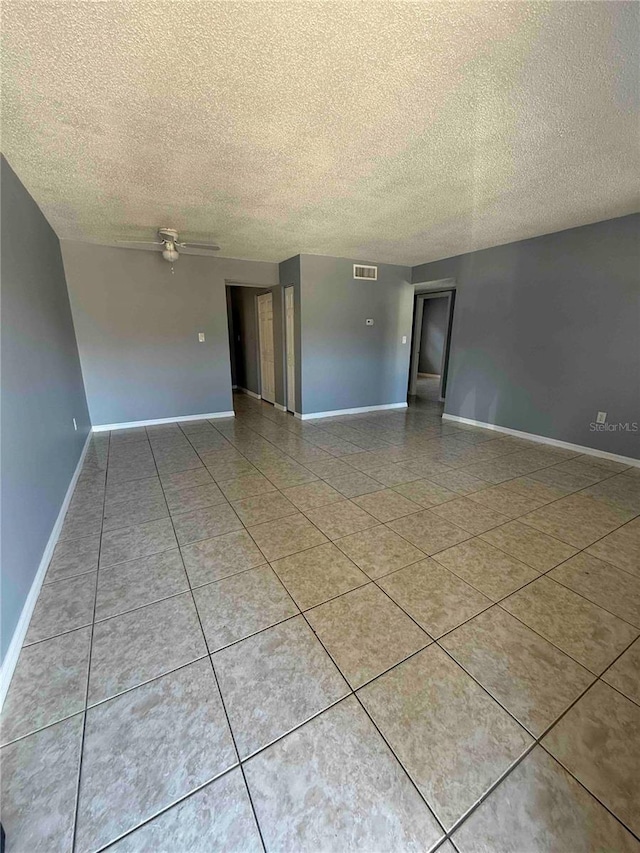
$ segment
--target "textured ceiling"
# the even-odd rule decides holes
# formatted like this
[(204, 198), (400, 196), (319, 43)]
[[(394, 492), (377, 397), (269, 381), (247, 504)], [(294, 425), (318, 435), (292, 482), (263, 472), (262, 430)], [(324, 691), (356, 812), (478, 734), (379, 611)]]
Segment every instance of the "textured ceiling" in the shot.
[(279, 260), (303, 252), (412, 264), (629, 213), (638, 209), (639, 3), (618, 2), (326, 2), (118, 2), (15, 2), (3, 1), (3, 151), (61, 238), (96, 241), (152, 239), (157, 225), (173, 226), (190, 240), (215, 239), (225, 256)]

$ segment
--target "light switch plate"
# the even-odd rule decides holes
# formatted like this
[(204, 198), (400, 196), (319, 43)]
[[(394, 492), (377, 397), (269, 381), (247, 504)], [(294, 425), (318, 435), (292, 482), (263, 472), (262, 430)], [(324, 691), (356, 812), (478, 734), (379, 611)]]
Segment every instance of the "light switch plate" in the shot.
[(607, 412), (600, 412), (600, 410), (597, 414), (596, 423), (601, 424), (602, 424), (606, 423)]
[(407, 336), (402, 336), (402, 344), (406, 344), (407, 342)]
[(205, 333), (203, 332), (199, 332), (198, 334), (198, 338), (199, 342), (204, 342), (205, 340)]

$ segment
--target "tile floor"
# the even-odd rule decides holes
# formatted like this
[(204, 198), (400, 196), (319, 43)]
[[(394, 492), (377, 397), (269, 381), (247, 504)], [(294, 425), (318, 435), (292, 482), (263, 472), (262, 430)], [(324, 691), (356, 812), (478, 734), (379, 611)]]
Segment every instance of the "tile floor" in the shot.
[(640, 476), (624, 465), (442, 421), (438, 404), (426, 401), (407, 410), (302, 422), (246, 397), (236, 398), (237, 418), (125, 430), (94, 436), (32, 619), (2, 716), (2, 817), (9, 853), (124, 851), (191, 853), (202, 851), (423, 851), (504, 853), (640, 851)]

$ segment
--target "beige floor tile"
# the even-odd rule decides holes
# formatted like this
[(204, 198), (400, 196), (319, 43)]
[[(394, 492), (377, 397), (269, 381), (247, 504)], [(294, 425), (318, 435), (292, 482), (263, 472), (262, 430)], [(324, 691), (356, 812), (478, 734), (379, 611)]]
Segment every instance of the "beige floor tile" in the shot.
[(230, 505), (226, 503), (219, 505), (183, 514), (173, 516), (173, 523), (179, 546), (187, 545), (194, 542), (215, 537), (242, 528), (242, 523)]
[(92, 628), (88, 626), (26, 647), (21, 650), (4, 702), (0, 719), (0, 743), (4, 744), (50, 725), (84, 710), (85, 704)]
[(619, 474), (587, 488), (584, 492), (601, 503), (605, 503), (609, 505), (629, 512), (633, 515), (640, 513), (640, 480), (623, 474)]
[(354, 498), (353, 502), (381, 522), (387, 522), (419, 511), (423, 508), (390, 488), (389, 489)]
[(262, 853), (263, 848), (241, 771), (238, 767), (227, 773), (148, 822), (108, 848), (110, 853), (141, 853), (145, 851), (181, 853), (207, 853), (214, 850), (235, 851), (239, 853)]
[(508, 595), (538, 577), (539, 573), (530, 567), (478, 538), (468, 540), (436, 554), (433, 558), (490, 598), (496, 601)]
[(640, 707), (600, 681), (595, 684), (545, 737), (542, 743), (578, 780), (636, 834), (640, 833), (640, 720)]
[(207, 650), (191, 593), (186, 593), (95, 623), (92, 642), (90, 679), (87, 700), (89, 704), (95, 704), (177, 668), (206, 655)]
[(470, 538), (471, 534), (456, 525), (441, 518), (430, 510), (422, 511), (389, 523), (389, 527), (398, 533), (421, 550), (430, 555)]
[(213, 652), (231, 643), (244, 638), (297, 614), (298, 609), (270, 567), (265, 566), (240, 573), (194, 590), (193, 594), (209, 650)]
[(274, 561), (273, 567), (292, 597), (303, 611), (368, 582), (368, 577), (332, 543), (326, 543)]
[(614, 663), (602, 676), (603, 680), (614, 687), (637, 704), (640, 705), (640, 640), (636, 640)]
[(250, 528), (249, 533), (269, 562), (318, 545), (328, 541), (323, 533), (301, 514), (299, 513), (276, 521), (264, 523)]
[(100, 535), (95, 535), (84, 538), (60, 542), (55, 548), (52, 558), (47, 570), (44, 583), (48, 583), (96, 571), (98, 567), (98, 560), (100, 541)]
[(431, 511), (442, 518), (453, 523), (472, 534), (477, 535), (508, 521), (508, 517), (467, 498), (460, 498), (434, 507)]
[(359, 698), (439, 819), (447, 829), (466, 812), (530, 745), (531, 738), (500, 706), (439, 648), (434, 644), (358, 691)]
[(189, 584), (178, 549), (158, 554), (104, 568), (99, 571), (94, 620), (107, 618), (163, 599), (189, 589)]
[(561, 463), (558, 465), (549, 467), (530, 473), (530, 478), (537, 481), (554, 487), (566, 495), (580, 490), (609, 475), (604, 469), (599, 469), (598, 476), (594, 477), (585, 472), (582, 472), (578, 469), (567, 469), (563, 467), (566, 463)]
[(425, 554), (386, 526), (382, 525), (336, 540), (335, 544), (368, 575), (374, 579), (406, 566), (424, 559)]
[(412, 470), (410, 464), (398, 462), (384, 465), (367, 472), (372, 477), (388, 487), (392, 487), (398, 485), (422, 478), (422, 475)]
[(480, 538), (540, 572), (546, 572), (576, 553), (576, 548), (518, 521), (513, 521), (480, 535)]
[(520, 477), (500, 484), (501, 488), (510, 492), (514, 492), (537, 502), (539, 506), (549, 503), (565, 496), (566, 491), (555, 486), (538, 481), (530, 477)]
[(307, 624), (303, 617), (299, 616), (273, 627), (213, 655), (212, 659), (240, 757), (245, 758), (290, 731), (343, 697), (350, 691), (335, 665)]
[(377, 525), (377, 520), (351, 501), (345, 500), (309, 510), (305, 513), (310, 521), (324, 533), (329, 539), (333, 540)]
[(426, 559), (420, 562), (381, 578), (378, 583), (391, 597), (398, 604), (434, 638), (439, 637), (487, 607), (491, 604), (491, 600), (483, 595), (458, 577), (431, 559)]
[(640, 845), (603, 806), (580, 785), (550, 756), (537, 746), (501, 783), (452, 836), (460, 853), (605, 853), (638, 853)]
[(79, 853), (93, 853), (232, 767), (238, 761), (209, 659), (203, 659), (163, 676), (90, 709), (86, 716), (75, 850)]
[(640, 518), (636, 518), (593, 544), (587, 549), (587, 553), (606, 561), (640, 577)]
[(487, 486), (487, 482), (471, 474), (464, 471), (454, 470), (454, 471), (438, 474), (428, 478), (437, 484), (457, 493), (466, 495), (484, 488)]
[(615, 659), (638, 634), (638, 630), (632, 626), (547, 577), (542, 577), (501, 602), (501, 606), (594, 673), (599, 674)]
[(631, 519), (635, 513), (607, 504), (583, 493), (567, 496), (554, 503), (545, 506), (523, 517), (522, 522), (570, 544), (579, 549), (585, 548)]
[(174, 492), (167, 493), (166, 500), (169, 510), (172, 515), (213, 506), (222, 503), (227, 503), (224, 496), (216, 484), (212, 482), (210, 484), (198, 486), (192, 489), (186, 489)]
[(288, 516), (297, 513), (297, 508), (281, 493), (277, 491), (256, 496), (233, 502), (232, 507), (246, 526), (253, 526)]
[(203, 540), (181, 548), (181, 552), (191, 587), (203, 585), (260, 565), (265, 563), (266, 559), (249, 534), (242, 529), (210, 539)]
[(393, 464), (384, 456), (380, 456), (378, 452), (370, 451), (372, 452), (360, 452), (344, 456), (341, 461), (347, 463), (355, 469), (368, 474), (372, 471), (379, 469), (387, 465)]
[(283, 489), (297, 485), (318, 480), (317, 476), (306, 468), (294, 462), (293, 464), (281, 467), (275, 467), (261, 466), (262, 473), (279, 489)]
[(168, 518), (105, 533), (102, 536), (99, 562), (100, 568), (177, 548), (176, 537), (174, 533), (174, 526)]
[(384, 486), (379, 482), (360, 471), (353, 470), (349, 473), (344, 473), (336, 476), (332, 475), (325, 478), (328, 483), (339, 492), (344, 497), (351, 498), (365, 494), (383, 490)]
[(266, 477), (259, 473), (253, 474), (248, 474), (232, 479), (218, 483), (219, 488), (229, 501), (242, 500), (248, 498), (273, 492), (277, 489)]
[(43, 585), (36, 601), (24, 642), (24, 646), (44, 640), (92, 623), (95, 600), (97, 572), (58, 581), (54, 583)]
[(78, 776), (82, 749), (83, 715), (78, 714), (2, 748), (0, 755), (2, 764), (1, 790), (2, 804), (2, 827), (6, 834), (6, 853), (52, 853), (57, 850), (67, 853), (73, 849), (74, 819)]
[(249, 760), (244, 767), (249, 789), (267, 849), (300, 853), (318, 853), (322, 851), (402, 851), (406, 853), (421, 853), (432, 848), (443, 834), (421, 797), (355, 698), (348, 697), (341, 702)]
[(355, 689), (430, 643), (430, 638), (374, 584), (369, 584), (308, 611), (306, 615), (313, 629), (351, 685)]
[(330, 478), (335, 477), (344, 476), (355, 473), (355, 469), (343, 459), (337, 459), (330, 457), (326, 459), (307, 461), (304, 466), (309, 468), (312, 472), (328, 482)]
[(640, 627), (640, 579), (614, 566), (585, 553), (580, 553), (549, 573), (550, 577), (596, 604), (637, 627)]
[(588, 454), (585, 454), (574, 457), (573, 461), (605, 469), (607, 471), (615, 473), (627, 473), (631, 470), (627, 464), (608, 459), (604, 457)]
[[(203, 459), (211, 475), (217, 483), (223, 482), (232, 479), (248, 474), (254, 474), (258, 473), (256, 468), (246, 459), (238, 454), (238, 458), (229, 458), (215, 459), (206, 460), (211, 454), (203, 454)], [(218, 453), (219, 451), (213, 452)]]
[(480, 490), (469, 495), (469, 500), (496, 512), (500, 513), (510, 519), (516, 518), (534, 510), (545, 503), (512, 488), (508, 488), (509, 482)]
[(165, 495), (183, 490), (195, 488), (203, 485), (214, 484), (214, 481), (209, 472), (204, 468), (200, 468), (174, 473), (161, 473), (160, 478)]
[(345, 499), (343, 495), (327, 483), (321, 480), (310, 483), (291, 487), (284, 490), (284, 494), (299, 510), (303, 511)]
[(485, 689), (525, 726), (537, 738), (594, 680), (594, 675), (499, 607), (493, 607), (475, 617), (442, 639), (441, 644)]
[(450, 490), (427, 479), (419, 479), (406, 484), (402, 484), (394, 487), (395, 491), (414, 502), (426, 508), (432, 507), (458, 497), (458, 493)]

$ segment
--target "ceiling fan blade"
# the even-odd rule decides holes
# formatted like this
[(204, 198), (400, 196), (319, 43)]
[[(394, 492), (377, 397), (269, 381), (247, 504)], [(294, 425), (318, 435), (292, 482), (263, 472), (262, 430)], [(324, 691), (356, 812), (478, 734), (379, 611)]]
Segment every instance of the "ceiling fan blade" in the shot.
[(161, 251), (164, 247), (165, 243), (161, 242), (141, 241), (129, 241), (119, 240), (115, 242), (119, 247), (150, 251)]
[(201, 250), (214, 251), (219, 251), (221, 246), (211, 243), (202, 243), (182, 242), (178, 242), (177, 245), (182, 248)]

